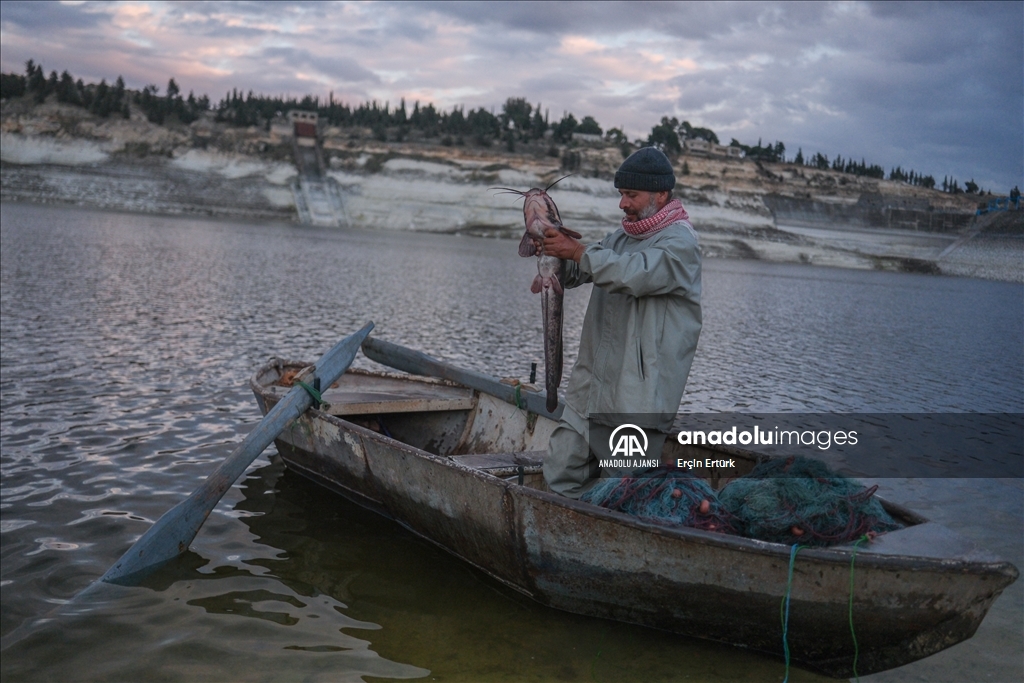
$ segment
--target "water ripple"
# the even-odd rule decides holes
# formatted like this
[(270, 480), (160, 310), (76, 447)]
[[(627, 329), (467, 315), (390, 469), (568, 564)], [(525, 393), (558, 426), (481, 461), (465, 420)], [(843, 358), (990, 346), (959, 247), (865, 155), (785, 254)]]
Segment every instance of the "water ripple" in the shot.
[[(373, 319), (377, 335), (485, 373), (524, 378), (543, 355), (540, 302), (527, 291), (537, 266), (515, 254), (515, 242), (446, 236), (223, 223), (2, 204), (0, 211), (0, 491), (4, 635), (67, 600), (104, 572), (156, 518), (194, 489), (261, 418), (246, 384), (252, 371), (272, 356), (314, 360), (341, 337)], [(486, 677), (498, 659), (519, 661), (506, 643), (479, 635), (501, 627), (527, 639), (557, 630), (569, 650), (605, 626), (495, 597), (494, 587), (395, 530), (350, 513), (326, 527), (309, 512), (310, 490), (286, 499), (277, 491), (280, 472), (261, 460), (229, 491), (168, 583), (155, 591), (125, 592), (4, 656), (4, 677), (56, 678), (52, 647), (67, 653), (61, 671), (86, 670), (91, 678), (137, 678), (155, 670), (170, 678), (320, 678), (413, 677), (441, 665), (437, 652), (452, 652), (441, 636), (488, 654), (465, 669)], [(683, 403), (683, 410), (887, 412), (1024, 411), (1024, 288), (1006, 283), (711, 260), (705, 264), (704, 328)], [(623, 642), (649, 641), (685, 657), (699, 677), (768, 677), (760, 657), (705, 646), (690, 649), (644, 630), (620, 626)], [(575, 360), (589, 287), (567, 292), (565, 316), (566, 368)], [(429, 595), (449, 590), (437, 567), (460, 580), (440, 606)], [(342, 629), (371, 630), (386, 623), (370, 642), (341, 633)], [(628, 660), (626, 649), (607, 646), (602, 658)], [(415, 573), (389, 574), (396, 561), (420, 567)], [(316, 515), (328, 518), (337, 505), (332, 497)], [(542, 668), (542, 679), (562, 676), (558, 668)], [(641, 659), (664, 660), (638, 644)], [(678, 670), (648, 670), (650, 681)], [(356, 367), (376, 366), (359, 356)]]

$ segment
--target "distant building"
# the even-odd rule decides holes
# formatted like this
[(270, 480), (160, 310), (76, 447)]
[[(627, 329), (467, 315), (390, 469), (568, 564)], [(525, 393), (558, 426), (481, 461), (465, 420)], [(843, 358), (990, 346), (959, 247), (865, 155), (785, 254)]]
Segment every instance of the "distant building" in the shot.
[(300, 110), (292, 110), (288, 112), (288, 117), (293, 125), (293, 133), (296, 139), (296, 143), (301, 146), (308, 146), (313, 147), (316, 145), (317, 133), (318, 113)]
[(724, 156), (730, 158), (740, 159), (744, 157), (744, 151), (739, 147), (734, 146), (712, 145), (712, 155)]
[(717, 156), (738, 159), (743, 158), (744, 154), (743, 150), (739, 147), (722, 145), (709, 142), (700, 138), (686, 139), (683, 143), (684, 150), (688, 153), (693, 154), (711, 156)]
[(597, 134), (588, 134), (575, 132), (571, 134), (572, 136), (572, 140), (587, 143), (599, 143), (603, 141), (602, 136)]
[(692, 154), (701, 154), (708, 155), (711, 151), (711, 143), (702, 139), (696, 138), (694, 139), (688, 139), (684, 141), (683, 146), (685, 151)]

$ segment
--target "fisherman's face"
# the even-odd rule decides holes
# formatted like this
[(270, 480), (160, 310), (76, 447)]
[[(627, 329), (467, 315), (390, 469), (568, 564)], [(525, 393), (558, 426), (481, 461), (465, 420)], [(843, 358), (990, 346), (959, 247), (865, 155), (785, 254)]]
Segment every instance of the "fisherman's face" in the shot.
[(668, 203), (669, 192), (651, 192), (627, 189), (620, 189), (620, 197), (619, 207), (625, 214), (628, 221), (633, 222), (651, 217)]

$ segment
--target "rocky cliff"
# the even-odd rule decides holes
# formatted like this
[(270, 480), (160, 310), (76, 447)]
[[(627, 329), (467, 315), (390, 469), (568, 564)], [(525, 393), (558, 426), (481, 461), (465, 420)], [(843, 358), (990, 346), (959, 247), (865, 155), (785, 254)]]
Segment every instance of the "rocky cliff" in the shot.
[[(98, 119), (79, 108), (48, 102), (39, 106), (23, 98), (4, 102), (0, 111), (0, 176), (3, 201), (60, 202), (125, 210), (295, 221), (293, 140), (277, 129), (233, 128), (205, 117), (190, 125), (153, 125), (134, 109), (129, 118)], [(677, 193), (688, 209), (707, 255), (861, 267), (942, 272), (936, 258), (949, 246), (971, 234), (978, 197), (951, 195), (910, 185), (793, 165), (685, 155), (677, 159)], [(321, 128), (320, 143), (328, 177), (341, 191), (344, 222), (353, 227), (443, 232), (502, 237), (518, 236), (522, 229), (521, 209), (514, 196), (498, 194), (494, 187), (522, 189), (549, 184), (567, 174), (551, 191), (566, 223), (594, 240), (616, 226), (621, 216), (611, 179), (624, 154), (619, 148), (588, 144), (553, 145), (548, 139), (515, 148), (444, 145), (435, 140), (378, 141), (369, 130)], [(998, 279), (1024, 280), (1018, 267)]]

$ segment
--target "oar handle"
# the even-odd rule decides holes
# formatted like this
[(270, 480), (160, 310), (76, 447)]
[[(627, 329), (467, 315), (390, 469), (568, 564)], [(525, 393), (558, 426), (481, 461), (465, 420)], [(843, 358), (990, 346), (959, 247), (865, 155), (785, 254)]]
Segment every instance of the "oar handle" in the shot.
[(363, 353), (370, 359), (396, 369), (413, 374), (447, 379), (514, 404), (521, 399), (528, 411), (556, 420), (560, 418), (563, 408), (561, 402), (554, 411), (547, 411), (545, 396), (531, 391), (520, 391), (517, 396), (516, 388), (502, 383), (495, 378), (475, 371), (456, 367), (409, 348), (376, 338), (367, 338), (362, 345)]
[[(287, 426), (309, 408), (313, 399), (305, 389), (297, 385), (283, 397), (233, 452), (207, 479), (196, 491), (161, 517), (103, 576), (102, 582), (131, 583), (135, 575), (168, 561), (186, 550), (207, 517), (232, 484)], [(316, 364), (308, 379), (320, 378), (322, 386), (331, 386), (351, 364), (361, 344), (374, 326), (370, 323), (358, 332), (345, 338), (323, 356)]]

